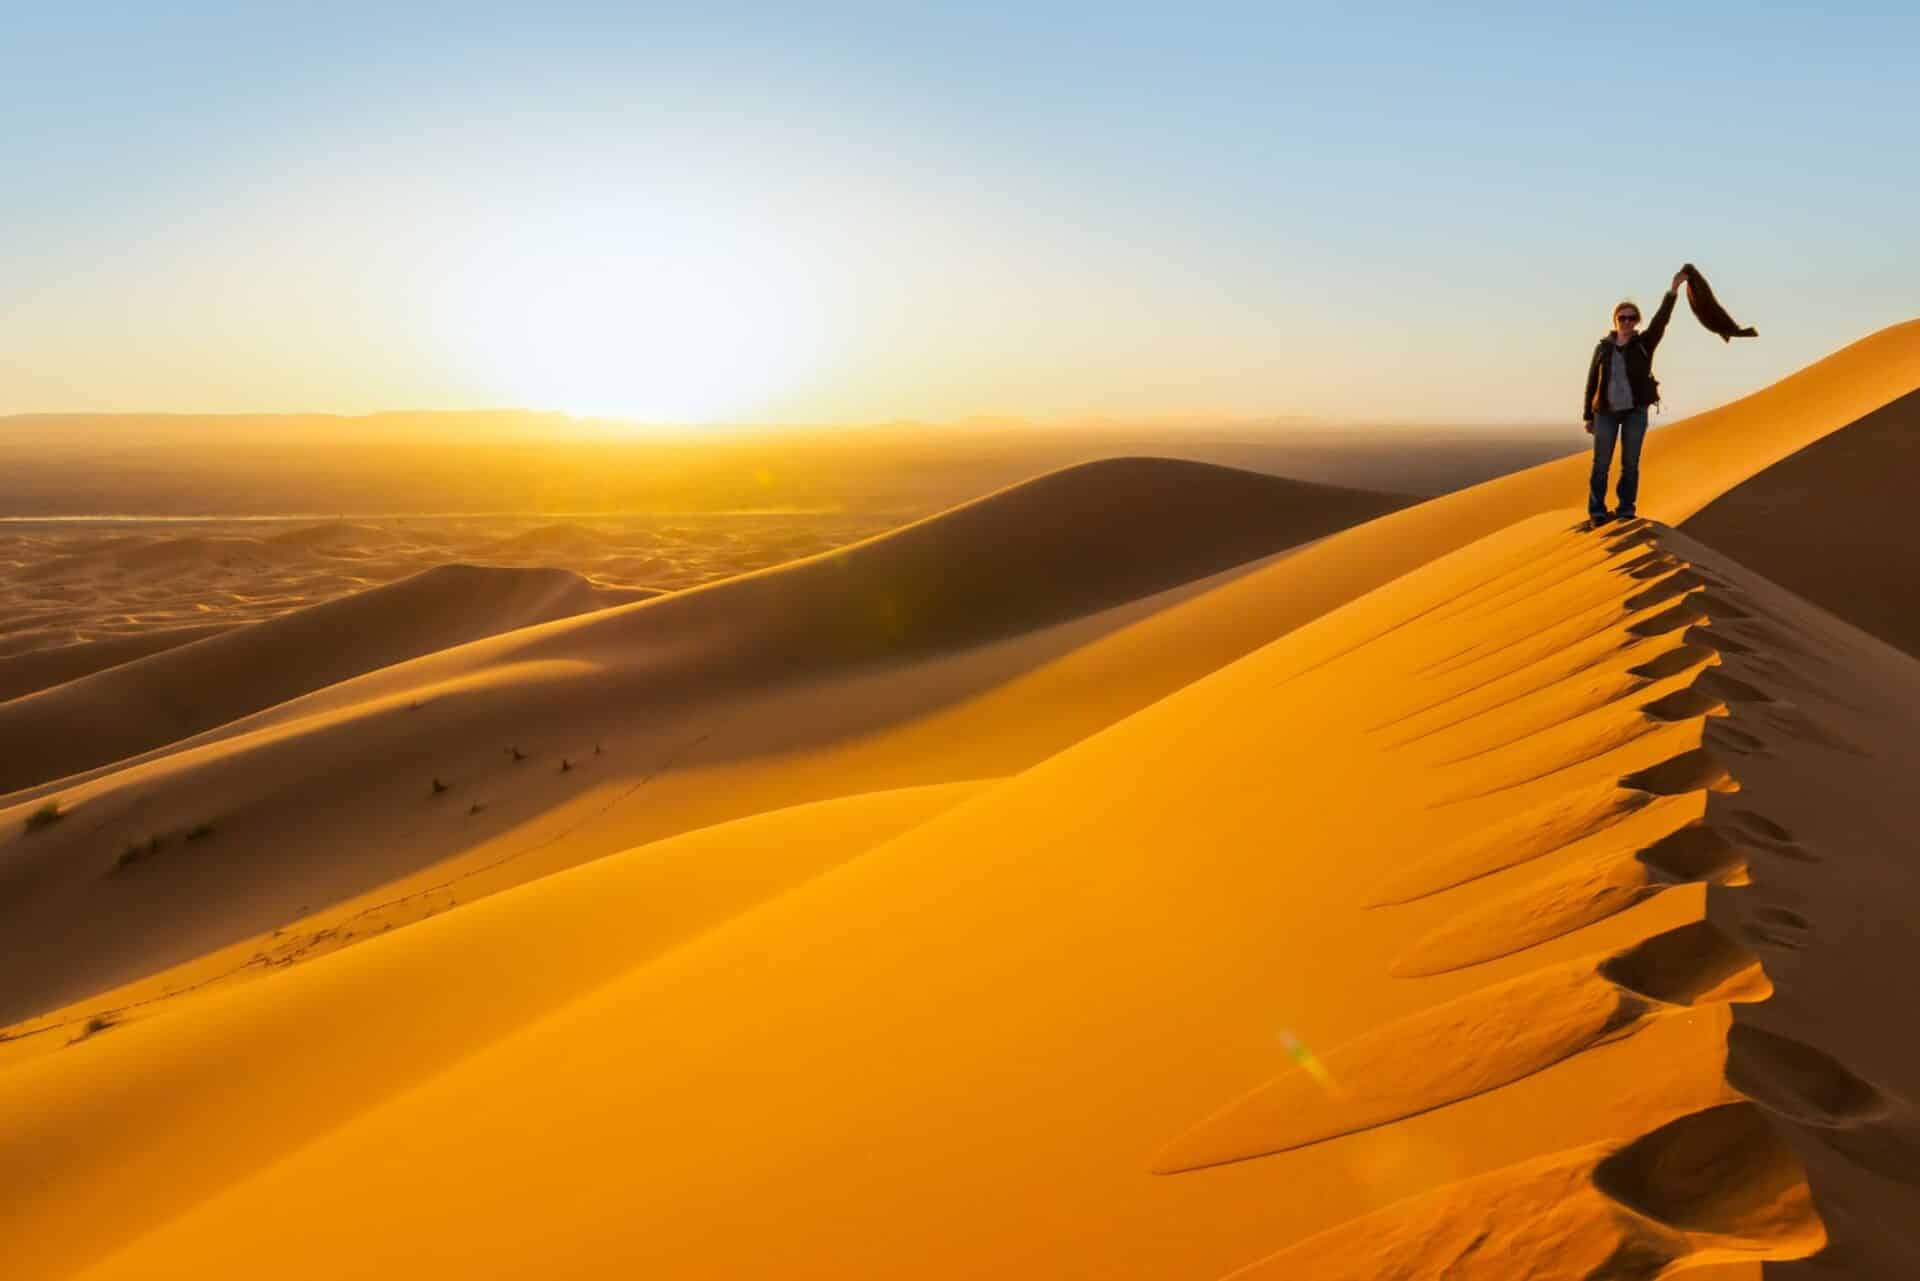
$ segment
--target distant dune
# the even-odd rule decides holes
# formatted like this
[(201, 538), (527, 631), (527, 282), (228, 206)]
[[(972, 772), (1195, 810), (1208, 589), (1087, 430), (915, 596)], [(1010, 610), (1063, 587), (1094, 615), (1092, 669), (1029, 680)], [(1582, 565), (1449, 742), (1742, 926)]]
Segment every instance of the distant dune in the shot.
[(573, 523), (558, 523), (544, 526), (499, 540), (493, 547), (498, 552), (513, 555), (542, 554), (558, 551), (576, 551), (582, 548), (598, 550), (606, 545), (607, 539), (592, 529)]
[(215, 623), (196, 627), (164, 628), (40, 650), (0, 658), (0, 704), (29, 693), (78, 678), (227, 630), (228, 624)]
[(1565, 428), (1509, 425), (1489, 430), (1459, 423), (1389, 427), (1290, 420), (1140, 423), (1091, 421), (1065, 425), (997, 421), (950, 424), (899, 423), (832, 427), (690, 428), (666, 433), (575, 423), (558, 415), (452, 412), (358, 417), (315, 415), (0, 415), (0, 516), (136, 513), (163, 515), (341, 513), (356, 521), (381, 513), (848, 511), (916, 518), (1044, 472), (1118, 455), (1180, 457), (1329, 484), (1431, 495), (1477, 482), (1555, 456)]
[(530, 515), (386, 516), (363, 522), (257, 518), (17, 520), (0, 523), (0, 659), (97, 641), (257, 622), (450, 563), (568, 569), (601, 586), (666, 591), (709, 583), (855, 542), (904, 523), (908, 515), (873, 511), (754, 512), (709, 513), (604, 513), (584, 521)]
[(272, 535), (266, 540), (272, 543), (309, 548), (350, 549), (358, 554), (391, 541), (387, 532), (373, 525), (347, 521), (334, 521), (313, 525), (305, 525)]
[[(1920, 718), (1920, 663), (1706, 538), (1709, 529), (1767, 556), (1769, 486), (1842, 523), (1853, 494), (1894, 470), (1920, 378), (1920, 321), (1876, 333), (1762, 392), (1649, 436), (1641, 522), (1586, 529), (1583, 452), (1421, 504), (1146, 458), (1068, 469), (836, 551), (671, 595), (522, 626), (341, 679), (189, 738), (7, 797), (0, 818), (0, 1006), (22, 1018), (0, 1035), (0, 1142), (33, 1158), (0, 1168), (0, 1222), (22, 1278), (288, 1275), (532, 1275), (1215, 1278), (1225, 1281), (1649, 1281), (1666, 1276), (1907, 1278), (1920, 1251), (1920, 1040), (1911, 923), (1920, 912), (1920, 837), (1904, 799)], [(233, 639), (240, 631), (133, 662), (9, 706)], [(1908, 553), (1888, 534), (1887, 571), (1856, 580), (1884, 592)], [(1819, 561), (1784, 546), (1782, 577)]]
[(139, 754), (362, 673), (489, 635), (642, 598), (646, 593), (600, 589), (563, 570), (530, 570), (448, 565), (394, 583), (185, 644), (0, 705), (0, 794)]

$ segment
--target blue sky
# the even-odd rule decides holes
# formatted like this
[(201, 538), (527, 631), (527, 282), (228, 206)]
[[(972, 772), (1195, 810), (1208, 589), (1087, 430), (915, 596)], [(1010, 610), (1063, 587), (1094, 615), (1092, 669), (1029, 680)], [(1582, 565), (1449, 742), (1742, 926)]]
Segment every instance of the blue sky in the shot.
[(371, 5), (16, 6), (0, 9), (0, 254), (0, 411), (452, 408), (521, 404), (686, 419), (864, 420), (898, 416), (1284, 414), (1498, 422), (1575, 417), (1583, 358), (1622, 294), (1651, 309), (1678, 263), (1695, 260), (1759, 340), (1724, 347), (1681, 314), (1659, 364), (1671, 411), (1688, 413), (1756, 388), (1870, 331), (1920, 314), (1920, 266), (1908, 228), (1920, 199), (1912, 82), (1920, 6), (1477, 6), (1469, 13), (1422, 5), (1118, 7)]

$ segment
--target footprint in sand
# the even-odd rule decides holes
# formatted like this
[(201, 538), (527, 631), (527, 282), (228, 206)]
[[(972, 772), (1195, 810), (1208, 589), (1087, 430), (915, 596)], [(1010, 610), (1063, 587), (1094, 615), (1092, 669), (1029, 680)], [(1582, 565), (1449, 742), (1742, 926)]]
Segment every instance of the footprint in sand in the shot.
[(1809, 921), (1797, 912), (1781, 907), (1763, 907), (1756, 910), (1741, 931), (1751, 941), (1796, 951), (1804, 946), (1811, 927)]
[(1763, 1001), (1773, 991), (1755, 955), (1705, 921), (1698, 921), (1651, 937), (1623, 951), (1555, 965), (1403, 1017), (1331, 1050), (1323, 1057), (1327, 1074), (1339, 1087), (1330, 1091), (1306, 1074), (1289, 1070), (1225, 1106), (1171, 1143), (1153, 1163), (1154, 1173), (1171, 1174), (1270, 1155), (1418, 1115), (1522, 1079), (1586, 1050), (1632, 1035), (1657, 1019), (1704, 1004)]
[(1621, 788), (1645, 792), (1658, 796), (1667, 796), (1703, 790), (1722, 792), (1738, 791), (1738, 784), (1711, 751), (1703, 746), (1691, 749), (1647, 768), (1622, 776), (1618, 784)]
[(1797, 1259), (1816, 1253), (1827, 1241), (1798, 1158), (1756, 1106), (1736, 1101), (1685, 1115), (1624, 1144), (1595, 1144), (1449, 1184), (1323, 1232), (1230, 1274), (1224, 1281), (1378, 1281), (1507, 1281), (1519, 1277), (1578, 1277), (1615, 1281), (1649, 1281), (1681, 1270), (1689, 1261)]
[(1649, 638), (1664, 635), (1690, 626), (1708, 617), (1699, 603), (1696, 595), (1683, 598), (1680, 602), (1657, 613), (1628, 625), (1626, 630), (1630, 635), (1641, 638)]
[(1720, 820), (1747, 849), (1776, 856), (1794, 862), (1819, 862), (1821, 857), (1793, 839), (1789, 831), (1776, 822), (1750, 810), (1732, 810)]
[(1704, 586), (1706, 581), (1690, 567), (1683, 567), (1675, 570), (1639, 592), (1626, 598), (1624, 604), (1627, 609), (1638, 612)]
[(1628, 669), (1630, 674), (1652, 681), (1662, 680), (1682, 673), (1716, 658), (1716, 651), (1708, 645), (1684, 643), (1676, 647), (1664, 651), (1648, 661)]
[(1712, 740), (1714, 746), (1742, 755), (1757, 756), (1770, 756), (1764, 749), (1764, 740), (1740, 728), (1727, 724), (1722, 719), (1708, 722), (1704, 735)]
[(1897, 1098), (1864, 1079), (1822, 1051), (1793, 1039), (1737, 1022), (1729, 1029), (1726, 1074), (1728, 1083), (1761, 1106), (1809, 1130), (1837, 1152), (1872, 1172), (1909, 1184), (1920, 1183), (1920, 1117), (1911, 1101)]
[(1552, 872), (1508, 894), (1444, 920), (1407, 947), (1389, 968), (1395, 977), (1418, 977), (1451, 971), (1522, 951), (1622, 912), (1677, 884), (1747, 885), (1747, 866), (1740, 850), (1725, 834), (1697, 819), (1638, 849), (1613, 852)]

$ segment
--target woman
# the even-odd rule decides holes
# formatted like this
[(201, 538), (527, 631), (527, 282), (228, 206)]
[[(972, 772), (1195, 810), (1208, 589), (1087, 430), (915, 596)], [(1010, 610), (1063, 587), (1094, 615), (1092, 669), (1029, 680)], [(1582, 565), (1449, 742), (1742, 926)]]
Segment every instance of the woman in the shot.
[[(1646, 429), (1648, 407), (1659, 402), (1658, 385), (1651, 372), (1652, 356), (1663, 336), (1685, 277), (1685, 270), (1676, 273), (1646, 331), (1639, 332), (1640, 309), (1632, 300), (1619, 302), (1613, 312), (1613, 331), (1601, 339), (1590, 362), (1583, 405), (1585, 430), (1594, 437), (1588, 504), (1591, 521), (1596, 527), (1614, 519), (1633, 519), (1636, 515), (1639, 460)], [(1616, 440), (1620, 443), (1621, 465), (1617, 486), (1618, 510), (1607, 510), (1606, 491)]]

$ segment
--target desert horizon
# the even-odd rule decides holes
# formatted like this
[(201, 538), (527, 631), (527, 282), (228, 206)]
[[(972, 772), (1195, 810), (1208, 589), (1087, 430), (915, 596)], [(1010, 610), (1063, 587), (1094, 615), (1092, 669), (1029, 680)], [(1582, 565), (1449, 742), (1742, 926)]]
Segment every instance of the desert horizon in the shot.
[(1903, 1281), (1920, 1275), (1920, 826), (1905, 801), (1920, 743), (1920, 260), (1909, 247), (1912, 13), (1431, 8), (765, 5), (234, 8), (194, 2), (168, 8), (24, 10), (0, 46), (0, 100), (29, 125), (0, 138), (8, 304), (0, 313), (0, 1227), (7, 1281), (882, 1278), (1164, 1281)]

